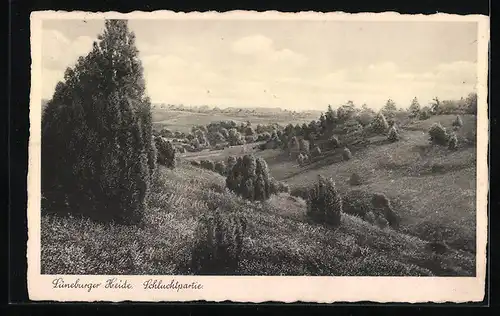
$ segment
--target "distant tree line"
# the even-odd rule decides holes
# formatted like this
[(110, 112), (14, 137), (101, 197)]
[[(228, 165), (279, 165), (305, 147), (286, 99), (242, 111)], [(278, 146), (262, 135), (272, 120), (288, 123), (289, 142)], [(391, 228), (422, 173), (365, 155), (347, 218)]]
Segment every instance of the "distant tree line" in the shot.
[[(396, 117), (401, 118), (406, 117), (410, 119), (425, 120), (433, 115), (450, 114), (477, 114), (477, 93), (470, 93), (465, 99), (440, 101), (437, 97), (427, 106), (421, 107), (417, 98), (413, 99), (406, 110), (397, 106), (393, 100), (389, 99), (379, 111), (375, 111), (364, 104), (358, 108), (351, 100), (335, 109), (330, 104), (326, 112), (322, 113), (317, 120), (301, 124), (289, 124), (283, 128), (279, 135), (272, 135), (267, 144), (261, 145), (261, 149), (280, 148), (284, 150), (301, 165), (309, 160), (315, 155), (320, 155), (323, 150), (333, 149), (341, 147), (345, 150), (349, 144), (360, 142), (369, 135), (385, 135), (389, 141), (394, 142), (400, 139), (399, 130), (396, 123)], [(343, 145), (339, 140), (340, 135), (344, 138)]]
[(249, 122), (240, 123), (231, 120), (227, 121), (221, 121), (215, 122), (205, 125), (199, 125), (191, 127), (191, 132), (187, 133), (177, 131), (173, 133), (170, 129), (164, 128), (154, 134), (174, 142), (179, 151), (189, 151), (194, 152), (209, 148), (220, 149), (230, 146), (235, 146), (257, 142), (265, 141), (269, 141), (278, 131), (284, 129), (278, 124), (258, 124), (254, 126)]
[(242, 117), (251, 115), (258, 116), (267, 116), (271, 117), (277, 115), (283, 117), (283, 116), (292, 118), (293, 119), (298, 119), (308, 117), (311, 115), (311, 111), (297, 111), (285, 109), (277, 108), (254, 108), (234, 107), (230, 107), (222, 108), (215, 106), (201, 105), (203, 106), (187, 106), (180, 104), (177, 105), (173, 104), (154, 104), (153, 107), (157, 109), (163, 109), (173, 111), (180, 111), (196, 113), (209, 113), (213, 114), (217, 113), (226, 114), (230, 114), (236, 116), (242, 116)]

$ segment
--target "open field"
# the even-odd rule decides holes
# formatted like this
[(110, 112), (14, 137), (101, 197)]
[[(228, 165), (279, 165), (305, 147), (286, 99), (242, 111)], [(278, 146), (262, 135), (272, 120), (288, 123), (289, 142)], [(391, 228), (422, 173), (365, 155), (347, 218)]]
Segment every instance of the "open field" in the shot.
[[(235, 274), (252, 275), (425, 275), (475, 275), (475, 148), (467, 145), (454, 152), (429, 145), (427, 131), (433, 122), (439, 121), (448, 128), (455, 116), (443, 116), (402, 127), (402, 140), (396, 143), (374, 144), (354, 152), (351, 161), (338, 161), (336, 151), (329, 152), (320, 160), (305, 167), (299, 167), (295, 161), (291, 161), (279, 150), (258, 150), (253, 148), (257, 143), (217, 150), (182, 155), (180, 164), (174, 171), (161, 167), (149, 198), (145, 224), (141, 228), (97, 223), (87, 219), (69, 218), (48, 215), (42, 216), (42, 273), (86, 274), (191, 274), (188, 264), (195, 242), (194, 231), (198, 217), (218, 207), (227, 212), (242, 214), (248, 220), (249, 228), (243, 243), (243, 257)], [(319, 174), (333, 177), (342, 195), (351, 189), (347, 181), (354, 171), (362, 175), (363, 183), (357, 189), (372, 192), (383, 193), (391, 199), (392, 206), (402, 219), (398, 230), (377, 227), (344, 213), (340, 227), (333, 229), (310, 222), (306, 215), (306, 202), (300, 198), (282, 193), (265, 202), (248, 202), (225, 189), (225, 178), (213, 172), (191, 166), (187, 160), (224, 160), (230, 155), (240, 156), (251, 152), (266, 159), (273, 176), (285, 182), (293, 189), (309, 187)], [(428, 241), (445, 241), (449, 247), (445, 253), (436, 253), (428, 249)], [(461, 133), (475, 132), (474, 116), (465, 116)]]
[(199, 113), (193, 112), (158, 109), (152, 110), (154, 127), (158, 129), (167, 128), (175, 131), (186, 132), (190, 132), (192, 127), (196, 125), (206, 125), (212, 122), (219, 121), (227, 121), (231, 120), (237, 123), (243, 123), (248, 121), (255, 125), (260, 124), (278, 123), (282, 125), (286, 125), (290, 123), (295, 124), (309, 123), (312, 120), (318, 117), (316, 113), (310, 115), (302, 118), (289, 115), (267, 113), (247, 115), (239, 115), (228, 113)]

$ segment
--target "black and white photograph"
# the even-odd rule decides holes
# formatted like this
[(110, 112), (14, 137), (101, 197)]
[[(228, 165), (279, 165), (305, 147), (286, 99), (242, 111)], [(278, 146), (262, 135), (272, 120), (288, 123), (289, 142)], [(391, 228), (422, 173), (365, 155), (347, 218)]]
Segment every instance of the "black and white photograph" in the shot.
[[(165, 288), (175, 275), (182, 290), (202, 288), (203, 277), (274, 277), (275, 282), (303, 276), (306, 283), (340, 276), (347, 281), (359, 277), (410, 277), (404, 291), (411, 292), (412, 282), (470, 280), (484, 286), (486, 234), (487, 150), (487, 69), (489, 26), (487, 17), (412, 18), (341, 15), (338, 19), (309, 15), (253, 13), (248, 19), (242, 10), (240, 16), (223, 13), (154, 16), (55, 13), (39, 16), (32, 38), (32, 76), (31, 123), (28, 220), (30, 231), (28, 256), (35, 274), (49, 278), (43, 286), (47, 292), (81, 287), (86, 295), (96, 291), (84, 284), (84, 277), (125, 288), (129, 285), (119, 277), (133, 276), (138, 290)], [(459, 294), (467, 290), (450, 285)], [(190, 285), (180, 285), (188, 276)]]

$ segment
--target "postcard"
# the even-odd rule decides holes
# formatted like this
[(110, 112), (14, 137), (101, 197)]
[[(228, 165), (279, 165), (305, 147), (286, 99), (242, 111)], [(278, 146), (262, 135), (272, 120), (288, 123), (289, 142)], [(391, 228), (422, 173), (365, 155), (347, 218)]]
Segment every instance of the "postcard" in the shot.
[(488, 93), (489, 17), (477, 15), (406, 15), (393, 12), (379, 13), (260, 12), (246, 11), (214, 12), (80, 12), (42, 11), (31, 13), (31, 75), (28, 192), (28, 284), (30, 300), (95, 302), (100, 301), (184, 302), (197, 301), (334, 303), (339, 302), (478, 302), (485, 298), (488, 222)]

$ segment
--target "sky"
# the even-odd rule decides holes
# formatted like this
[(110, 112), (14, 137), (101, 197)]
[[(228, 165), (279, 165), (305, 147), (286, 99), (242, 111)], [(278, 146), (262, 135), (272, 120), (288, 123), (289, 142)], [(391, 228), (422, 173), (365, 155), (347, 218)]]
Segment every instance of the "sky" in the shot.
[[(399, 107), (407, 108), (414, 96), (424, 106), (437, 96), (441, 99), (457, 99), (474, 91), (477, 80), (477, 24), (473, 22), (372, 21), (292, 20), (171, 20), (129, 20), (129, 28), (136, 34), (136, 42), (143, 65), (147, 92), (153, 103), (194, 105), (258, 107), (277, 107), (293, 110), (323, 110), (330, 104), (338, 106), (350, 100), (359, 105), (364, 103), (373, 108), (381, 108), (390, 97)], [(103, 20), (44, 20), (42, 26), (42, 98), (51, 99), (57, 81), (62, 80), (65, 69), (75, 64), (78, 57), (88, 53), (104, 26)]]

